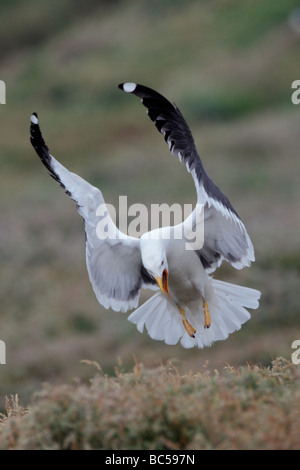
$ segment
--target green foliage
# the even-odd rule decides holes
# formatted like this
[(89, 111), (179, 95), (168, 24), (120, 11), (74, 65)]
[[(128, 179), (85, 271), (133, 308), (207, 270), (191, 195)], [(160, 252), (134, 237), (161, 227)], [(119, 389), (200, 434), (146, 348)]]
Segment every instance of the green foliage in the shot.
[(0, 449), (124, 449), (128, 450), (147, 449), (163, 450), (168, 449), (297, 449), (300, 443), (298, 434), (299, 426), (300, 385), (298, 369), (285, 359), (278, 358), (267, 368), (256, 366), (237, 369), (227, 366), (221, 374), (207, 372), (181, 374), (172, 366), (150, 371), (138, 363), (130, 373), (116, 371), (116, 377), (108, 377), (99, 372), (88, 385), (80, 383), (70, 385), (46, 385), (35, 396), (34, 402), (28, 410), (21, 408), (15, 400), (7, 401), (5, 414), (0, 425)]
[(237, 0), (231, 0), (227, 2), (219, 2), (218, 0), (214, 3), (221, 5), (216, 14), (221, 16), (225, 36), (231, 41), (233, 46), (243, 49), (249, 47), (257, 42), (274, 27), (284, 25), (287, 21), (291, 10), (299, 5), (297, 0), (278, 1), (272, 2), (269, 0), (255, 0), (251, 2), (240, 2)]

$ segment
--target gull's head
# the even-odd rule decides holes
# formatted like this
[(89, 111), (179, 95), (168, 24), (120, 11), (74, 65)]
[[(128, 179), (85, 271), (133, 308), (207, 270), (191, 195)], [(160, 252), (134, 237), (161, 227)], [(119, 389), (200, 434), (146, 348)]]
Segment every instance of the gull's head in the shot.
[(160, 288), (162, 293), (166, 294), (170, 297), (169, 293), (168, 284), (168, 278), (169, 276), (167, 259), (165, 251), (165, 247), (162, 238), (150, 238), (143, 235), (141, 238), (141, 252), (143, 265), (146, 270), (151, 277), (155, 280)]

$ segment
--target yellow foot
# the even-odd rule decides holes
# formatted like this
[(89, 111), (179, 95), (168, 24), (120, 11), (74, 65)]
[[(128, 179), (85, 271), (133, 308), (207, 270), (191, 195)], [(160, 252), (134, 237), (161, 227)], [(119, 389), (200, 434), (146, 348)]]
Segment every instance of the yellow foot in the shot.
[(208, 329), (211, 325), (211, 320), (210, 313), (208, 307), (208, 305), (205, 299), (203, 299), (204, 319), (205, 318), (204, 324), (204, 328)]
[(182, 317), (182, 321), (185, 328), (189, 335), (193, 338), (195, 338), (195, 335), (196, 331), (193, 326), (189, 323), (185, 316), (185, 311), (179, 305), (178, 307), (179, 311)]

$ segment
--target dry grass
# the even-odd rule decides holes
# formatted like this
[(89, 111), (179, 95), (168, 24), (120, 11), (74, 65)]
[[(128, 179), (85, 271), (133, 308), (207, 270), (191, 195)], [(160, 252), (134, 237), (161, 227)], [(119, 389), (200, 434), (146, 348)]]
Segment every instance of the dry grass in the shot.
[(110, 449), (119, 450), (142, 449), (173, 450), (194, 449), (298, 449), (300, 444), (299, 434), (300, 416), (300, 382), (299, 369), (282, 358), (278, 358), (267, 368), (255, 366), (236, 368), (227, 366), (221, 375), (217, 372), (210, 373), (204, 368), (201, 373), (180, 374), (173, 366), (150, 370), (137, 363), (132, 372), (127, 373), (116, 370), (116, 377), (109, 377), (97, 372), (88, 385), (76, 382), (68, 385), (46, 385), (35, 396), (29, 409), (22, 409), (15, 399), (6, 403), (6, 412), (0, 425), (0, 449)]

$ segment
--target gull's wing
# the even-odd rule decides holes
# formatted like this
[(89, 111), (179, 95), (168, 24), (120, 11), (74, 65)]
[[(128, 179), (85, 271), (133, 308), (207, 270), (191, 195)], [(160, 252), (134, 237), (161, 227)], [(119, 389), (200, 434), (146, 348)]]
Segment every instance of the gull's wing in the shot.
[(249, 265), (254, 259), (254, 253), (253, 246), (243, 223), (227, 197), (215, 184), (206, 172), (196, 149), (193, 137), (188, 125), (176, 105), (171, 103), (163, 96), (150, 88), (133, 83), (119, 84), (119, 88), (128, 93), (132, 93), (139, 97), (148, 111), (148, 115), (164, 138), (168, 145), (171, 153), (184, 162), (188, 171), (193, 177), (197, 192), (197, 204), (204, 204), (204, 244), (202, 248), (196, 251), (201, 260), (204, 267), (209, 272), (214, 271), (221, 263), (224, 258), (238, 269)]
[(116, 311), (126, 311), (137, 306), (141, 287), (152, 287), (155, 283), (148, 275), (142, 264), (139, 239), (127, 236), (118, 230), (108, 213), (101, 191), (64, 167), (51, 155), (40, 131), (37, 114), (35, 112), (31, 117), (31, 142), (35, 150), (53, 178), (65, 189), (66, 194), (72, 198), (76, 204), (79, 214), (84, 218), (86, 238), (86, 260), (89, 277), (98, 301), (106, 308), (112, 308)]

